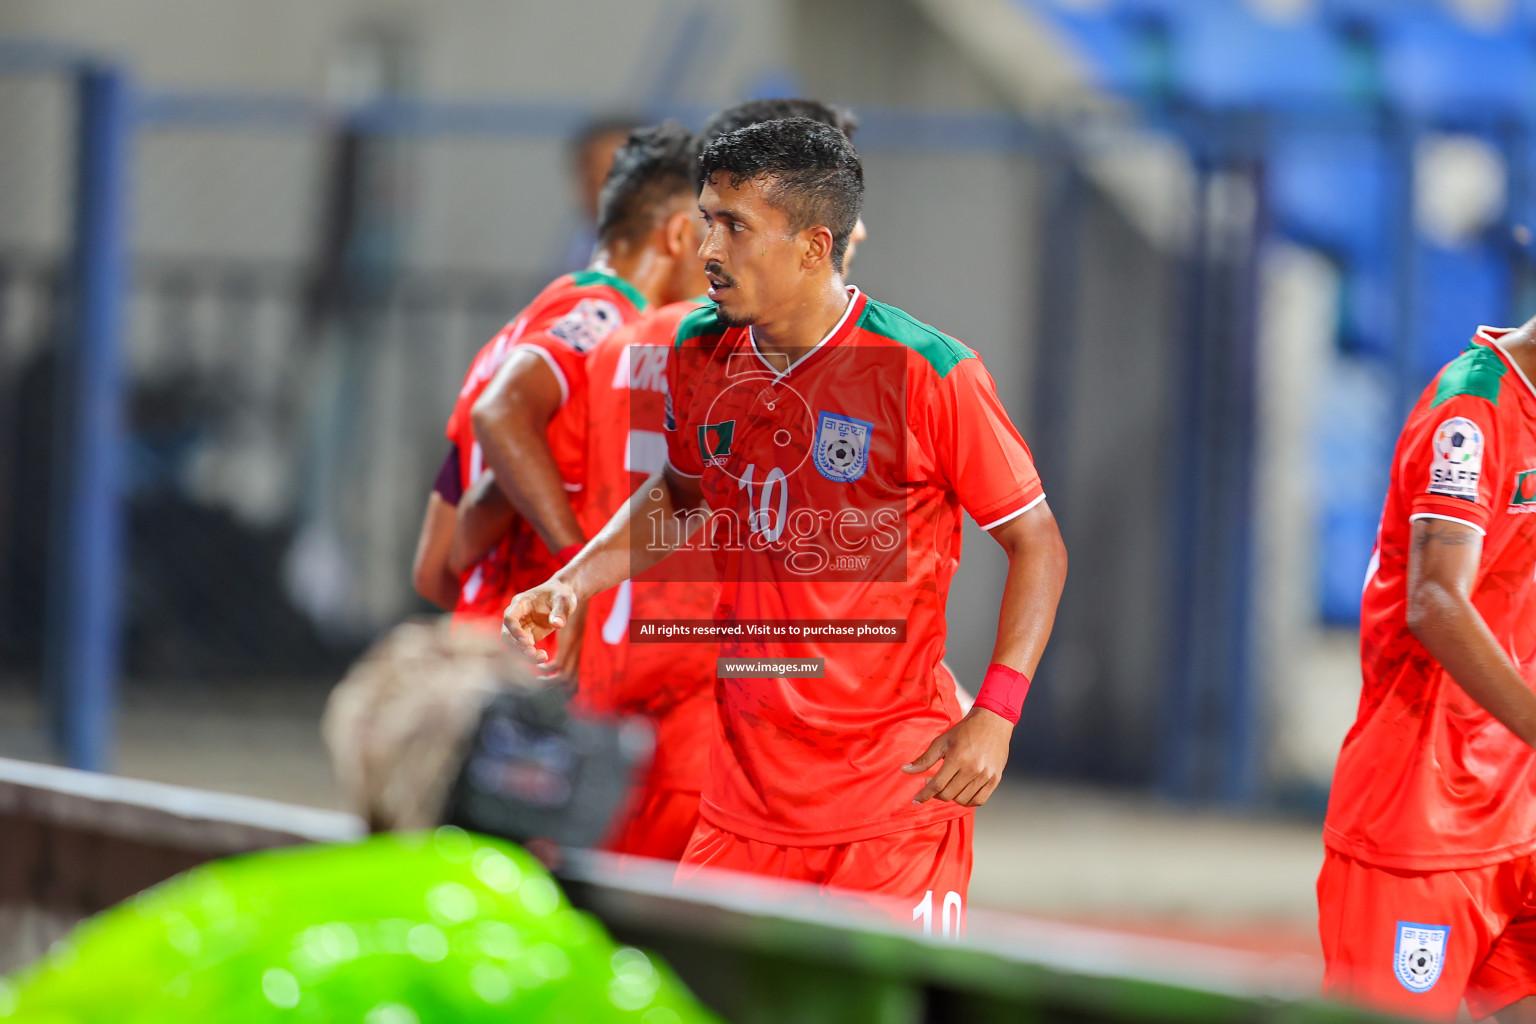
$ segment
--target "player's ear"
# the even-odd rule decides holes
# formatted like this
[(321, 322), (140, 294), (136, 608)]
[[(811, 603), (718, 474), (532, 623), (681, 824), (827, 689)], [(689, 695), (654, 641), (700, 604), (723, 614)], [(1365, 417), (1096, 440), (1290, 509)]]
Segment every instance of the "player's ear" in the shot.
[(823, 225), (817, 225), (808, 228), (801, 232), (802, 242), (804, 246), (802, 264), (803, 269), (810, 270), (823, 261), (831, 262), (833, 243), (833, 237), (830, 229)]
[(666, 255), (673, 258), (680, 258), (696, 252), (699, 247), (695, 225), (696, 216), (686, 210), (679, 210), (667, 218), (663, 225), (663, 245)]

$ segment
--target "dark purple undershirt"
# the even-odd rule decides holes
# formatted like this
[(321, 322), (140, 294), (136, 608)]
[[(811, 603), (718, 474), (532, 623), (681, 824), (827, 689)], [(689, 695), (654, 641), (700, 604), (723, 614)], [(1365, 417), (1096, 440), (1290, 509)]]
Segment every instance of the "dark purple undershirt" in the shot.
[(433, 490), (448, 503), (456, 507), (464, 495), (459, 466), (459, 452), (456, 445), (451, 445), (444, 461), (434, 481)]

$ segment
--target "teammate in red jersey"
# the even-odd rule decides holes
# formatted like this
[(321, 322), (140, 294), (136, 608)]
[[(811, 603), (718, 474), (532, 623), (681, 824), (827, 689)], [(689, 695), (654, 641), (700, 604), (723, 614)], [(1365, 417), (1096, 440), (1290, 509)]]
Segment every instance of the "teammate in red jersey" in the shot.
[[(712, 643), (629, 644), (629, 621), (674, 618), (710, 619), (719, 595), (706, 551), (673, 555), (692, 560), (686, 567), (671, 566), (669, 574), (688, 582), (630, 579), (591, 598), (580, 662), (576, 706), (600, 713), (645, 713), (656, 726), (656, 747), (650, 771), (608, 847), (616, 852), (679, 860), (697, 823), (700, 796), (707, 768), (708, 744), (699, 741), (713, 730), (716, 646)], [(703, 303), (703, 299), (656, 308), (612, 334), (589, 356), (588, 478), (579, 520), (588, 536), (595, 534), (648, 477), (663, 467), (666, 451), (664, 416), (666, 369), (680, 319)], [(851, 138), (857, 123), (849, 112), (804, 98), (748, 101), (721, 111), (707, 121), (702, 133), (706, 141), (748, 125), (801, 115), (834, 126)], [(844, 265), (851, 263), (853, 241), (863, 237), (862, 221), (856, 227)], [(707, 287), (699, 260), (698, 292)]]
[[(785, 619), (895, 624), (906, 640), (858, 643), (739, 636), (721, 641), (721, 664), (728, 674), (746, 658), (821, 659), (822, 678), (790, 678), (789, 667), (755, 666), (718, 684), (718, 724), (698, 829), (685, 852), (681, 874), (699, 865), (762, 873), (864, 894), (899, 918), (948, 935), (960, 931), (970, 870), (972, 808), (985, 803), (999, 781), (1027, 683), (1046, 643), (1065, 574), (1065, 553), (1026, 447), (1009, 421), (981, 362), (966, 346), (843, 284), (842, 260), (863, 199), (862, 167), (848, 140), (833, 128), (799, 117), (751, 126), (721, 137), (704, 150), (699, 204), (709, 230), (702, 248), (714, 303), (683, 320), (669, 371), (668, 463), (571, 563), (508, 607), (503, 633), (525, 651), (566, 620), (582, 599), (656, 563), (692, 534), (712, 549), (723, 589), (717, 614), (736, 628)], [(993, 534), (1010, 559), (993, 662), (972, 712), (961, 717), (952, 677), (942, 669), (947, 588), (959, 559), (962, 508)]]
[[(586, 356), (597, 343), (653, 303), (676, 301), (696, 286), (695, 228), (691, 221), (691, 169), (698, 149), (695, 137), (674, 123), (635, 131), (617, 153), (603, 193), (599, 227), (600, 243), (592, 269), (557, 279), (483, 349), (472, 364), (447, 429), (458, 451), (464, 490), (451, 562), (464, 578), (456, 615), (494, 621), (512, 594), (544, 578), (564, 561), (561, 552), (580, 546), (571, 497), (580, 494), (585, 474)], [(572, 657), (580, 644), (567, 645)]]
[(1536, 1019), (1536, 754), (1536, 410), (1536, 320), (1515, 331), (1482, 329), (1466, 352), (1444, 368), (1414, 407), (1398, 443), (1376, 551), (1363, 597), (1361, 630), (1363, 687), (1357, 720), (1345, 740), (1334, 777), (1324, 835), (1328, 854), (1317, 884), (1328, 993), (1402, 1015), (1451, 1020), (1464, 998), (1473, 1018)]

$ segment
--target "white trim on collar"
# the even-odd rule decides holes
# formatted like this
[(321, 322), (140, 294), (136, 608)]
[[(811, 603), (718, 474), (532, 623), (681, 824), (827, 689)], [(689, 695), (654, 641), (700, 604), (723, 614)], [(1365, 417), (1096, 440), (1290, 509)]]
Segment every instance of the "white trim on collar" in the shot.
[(1497, 332), (1501, 335), (1512, 333), (1517, 329), (1509, 328), (1494, 328), (1486, 326), (1480, 326), (1476, 336), (1486, 342), (1501, 353), (1516, 373), (1532, 396), (1536, 398), (1536, 386), (1526, 374), (1518, 362), (1489, 332)]
[(782, 371), (773, 366), (758, 347), (753, 330), (749, 325), (748, 331), (753, 351), (764, 365), (779, 378), (784, 377), (807, 358), (826, 344), (842, 329), (856, 304), (860, 293), (857, 286), (848, 286), (849, 300), (840, 318), (823, 338), (814, 346), (792, 362)]

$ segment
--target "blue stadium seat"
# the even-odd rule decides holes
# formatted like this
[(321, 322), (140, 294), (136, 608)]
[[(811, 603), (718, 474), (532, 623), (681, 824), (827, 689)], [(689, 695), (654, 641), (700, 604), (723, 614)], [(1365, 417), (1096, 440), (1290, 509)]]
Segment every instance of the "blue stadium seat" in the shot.
[(1532, 96), (1536, 96), (1536, 50), (1522, 33), (1509, 31), (1489, 34), (1474, 31), (1441, 11), (1410, 12), (1382, 25), (1381, 79), (1386, 98), (1411, 114), (1423, 117), (1451, 117), (1485, 123), (1504, 116), (1530, 112)]
[(1193, 98), (1214, 105), (1286, 106), (1351, 96), (1353, 66), (1340, 21), (1350, 19), (1372, 26), (1380, 44), (1381, 81), (1387, 97), (1414, 115), (1485, 118), (1529, 110), (1536, 83), (1536, 0), (1518, 0), (1505, 31), (1479, 32), (1448, 13), (1435, 0), (1324, 0), (1313, 17), (1273, 22), (1255, 15), (1241, 0), (1119, 0), (1092, 11), (1066, 7), (1052, 0), (1017, 0), (1054, 21), (1089, 60), (1102, 86), (1124, 93), (1144, 93), (1152, 83), (1146, 26), (1157, 22), (1166, 27), (1173, 84)]
[(1384, 151), (1378, 140), (1368, 136), (1325, 131), (1297, 132), (1279, 134), (1271, 146), (1268, 179), (1271, 210), (1281, 231), (1297, 241), (1355, 258), (1368, 258), (1379, 252), (1387, 242), (1386, 214), (1388, 201)]
[(1403, 15), (1440, 10), (1439, 0), (1321, 0), (1317, 14), (1326, 21), (1341, 18), (1358, 18), (1377, 23), (1384, 23)]
[(1344, 39), (1318, 22), (1308, 20), (1280, 23), (1261, 20), (1236, 4), (1216, 4), (1199, 17), (1184, 19), (1177, 29), (1172, 52), (1177, 79), (1191, 98), (1212, 106), (1287, 107), (1350, 99), (1351, 65)]

